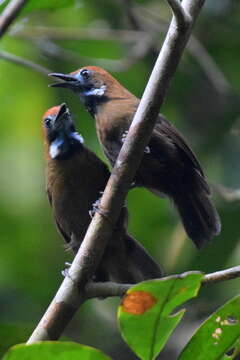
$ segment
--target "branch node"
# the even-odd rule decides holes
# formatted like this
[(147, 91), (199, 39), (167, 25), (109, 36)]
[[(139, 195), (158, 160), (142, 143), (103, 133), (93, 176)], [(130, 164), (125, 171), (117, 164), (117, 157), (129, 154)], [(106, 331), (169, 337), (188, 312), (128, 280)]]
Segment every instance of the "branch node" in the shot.
[(188, 27), (192, 22), (192, 18), (183, 7), (181, 4), (182, 3), (178, 0), (167, 0), (168, 3), (171, 9), (176, 20), (176, 22), (179, 28), (183, 29), (188, 28)]

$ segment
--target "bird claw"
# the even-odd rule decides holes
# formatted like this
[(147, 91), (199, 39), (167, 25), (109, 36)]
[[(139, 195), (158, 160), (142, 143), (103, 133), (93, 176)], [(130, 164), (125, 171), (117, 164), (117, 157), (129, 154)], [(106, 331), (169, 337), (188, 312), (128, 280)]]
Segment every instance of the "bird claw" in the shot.
[[(124, 143), (126, 139), (128, 133), (127, 129), (126, 131), (124, 131), (121, 138), (121, 142)], [(146, 146), (144, 150), (144, 153), (148, 154), (152, 151), (150, 151), (150, 147), (148, 146)]]
[(100, 202), (102, 195), (105, 192), (103, 191), (98, 192), (100, 193), (101, 197), (95, 201), (92, 205), (92, 209), (90, 211), (89, 209), (89, 214), (92, 219), (95, 214), (99, 209)]
[(65, 278), (65, 277), (69, 277), (69, 269), (65, 269), (61, 271), (61, 275)]
[(62, 276), (65, 277), (69, 277), (69, 268), (70, 268), (72, 264), (68, 262), (65, 262), (65, 265), (67, 268), (61, 271)]
[(67, 268), (61, 271), (61, 275), (65, 278), (69, 278), (73, 283), (73, 284), (78, 285), (74, 283), (76, 282), (72, 279), (72, 278), (69, 273), (69, 269), (72, 264), (68, 262), (65, 262), (65, 264), (67, 267)]
[(126, 139), (128, 132), (128, 130), (124, 131), (121, 138), (121, 142), (124, 143)]
[(96, 200), (92, 205), (92, 209), (90, 211), (89, 209), (89, 214), (92, 219), (96, 212), (99, 212), (100, 199)]
[(94, 216), (96, 212), (106, 219), (111, 225), (113, 225), (107, 214), (104, 210), (102, 210), (100, 206), (101, 198), (101, 197), (93, 203), (92, 208), (89, 212), (90, 217), (93, 218), (93, 216)]

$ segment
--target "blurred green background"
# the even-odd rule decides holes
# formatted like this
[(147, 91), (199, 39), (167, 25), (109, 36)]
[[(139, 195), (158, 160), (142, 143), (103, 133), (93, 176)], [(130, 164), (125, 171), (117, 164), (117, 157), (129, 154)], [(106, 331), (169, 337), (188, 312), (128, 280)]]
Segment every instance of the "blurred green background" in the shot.
[[(160, 0), (131, 2), (124, 0), (35, 1), (31, 0), (27, 6), (1, 41), (0, 50), (0, 88), (1, 104), (0, 143), (0, 212), (1, 234), (0, 289), (0, 352), (10, 344), (25, 341), (39, 320), (62, 280), (61, 270), (65, 268), (64, 261), (71, 261), (72, 256), (63, 249), (63, 241), (54, 226), (44, 187), (44, 169), (41, 118), (47, 108), (65, 102), (69, 105), (80, 133), (84, 136), (86, 144), (104, 160), (103, 155), (96, 138), (94, 122), (80, 104), (76, 96), (63, 89), (47, 88), (51, 80), (45, 75), (1, 59), (1, 51), (6, 51), (39, 64), (55, 72), (69, 72), (85, 65), (99, 65), (112, 72), (114, 76), (135, 94), (141, 96), (167, 29), (171, 14), (165, 2)], [(239, 13), (240, 3), (236, 0), (223, 0), (216, 2), (207, 0), (194, 31), (194, 36), (190, 42), (173, 81), (162, 111), (183, 133), (199, 158), (212, 185), (214, 198), (222, 220), (222, 234), (199, 252), (185, 236), (175, 212), (168, 200), (157, 198), (145, 190), (135, 189), (129, 193), (128, 200), (130, 215), (129, 232), (136, 237), (162, 265), (166, 274), (195, 270), (212, 272), (239, 264), (240, 209), (239, 178), (240, 124), (239, 107), (240, 73)], [(79, 342), (101, 348), (115, 359), (134, 359), (122, 341), (116, 325), (116, 310), (119, 299), (91, 300), (83, 306), (66, 331), (65, 336)], [(188, 312), (159, 359), (174, 358), (199, 323), (218, 306), (239, 292), (240, 279), (204, 288), (198, 297), (187, 306)], [(6, 1), (0, 1), (0, 10), (4, 8)]]

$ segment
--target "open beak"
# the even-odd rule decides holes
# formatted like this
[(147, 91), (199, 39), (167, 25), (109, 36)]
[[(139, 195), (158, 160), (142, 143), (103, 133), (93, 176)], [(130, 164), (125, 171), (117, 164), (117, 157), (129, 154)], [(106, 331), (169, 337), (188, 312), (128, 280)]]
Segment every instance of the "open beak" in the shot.
[(55, 83), (48, 85), (51, 87), (60, 87), (71, 88), (78, 80), (74, 75), (58, 73), (51, 73), (47, 75), (55, 78), (63, 80), (62, 82)]
[(60, 105), (60, 108), (58, 113), (56, 117), (54, 122), (54, 126), (55, 128), (59, 128), (64, 127), (64, 124), (66, 120), (69, 117), (65, 115), (69, 115), (68, 110), (68, 109), (65, 103), (64, 103)]

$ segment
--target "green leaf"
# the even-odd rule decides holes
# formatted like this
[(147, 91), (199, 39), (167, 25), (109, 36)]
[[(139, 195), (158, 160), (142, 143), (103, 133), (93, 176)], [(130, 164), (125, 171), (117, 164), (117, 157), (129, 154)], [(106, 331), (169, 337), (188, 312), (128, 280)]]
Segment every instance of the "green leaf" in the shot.
[(41, 342), (29, 345), (22, 344), (12, 347), (6, 354), (2, 360), (37, 360), (41, 359), (48, 360), (76, 360), (110, 360), (110, 358), (98, 350), (90, 347), (82, 345), (72, 342), (43, 341), (45, 342)]
[(173, 331), (181, 319), (185, 310), (182, 310), (173, 315), (172, 312), (175, 308), (191, 298), (197, 295), (203, 275), (201, 273), (193, 272), (180, 276), (172, 276), (164, 279), (147, 281), (140, 283), (128, 290), (119, 309), (119, 322), (122, 335), (130, 347), (141, 359), (146, 360), (155, 359), (164, 346)]
[(228, 302), (209, 317), (200, 327), (180, 354), (179, 360), (203, 360), (208, 359), (208, 360), (225, 359), (230, 358), (224, 354), (236, 343), (240, 336), (240, 296), (237, 296)]

